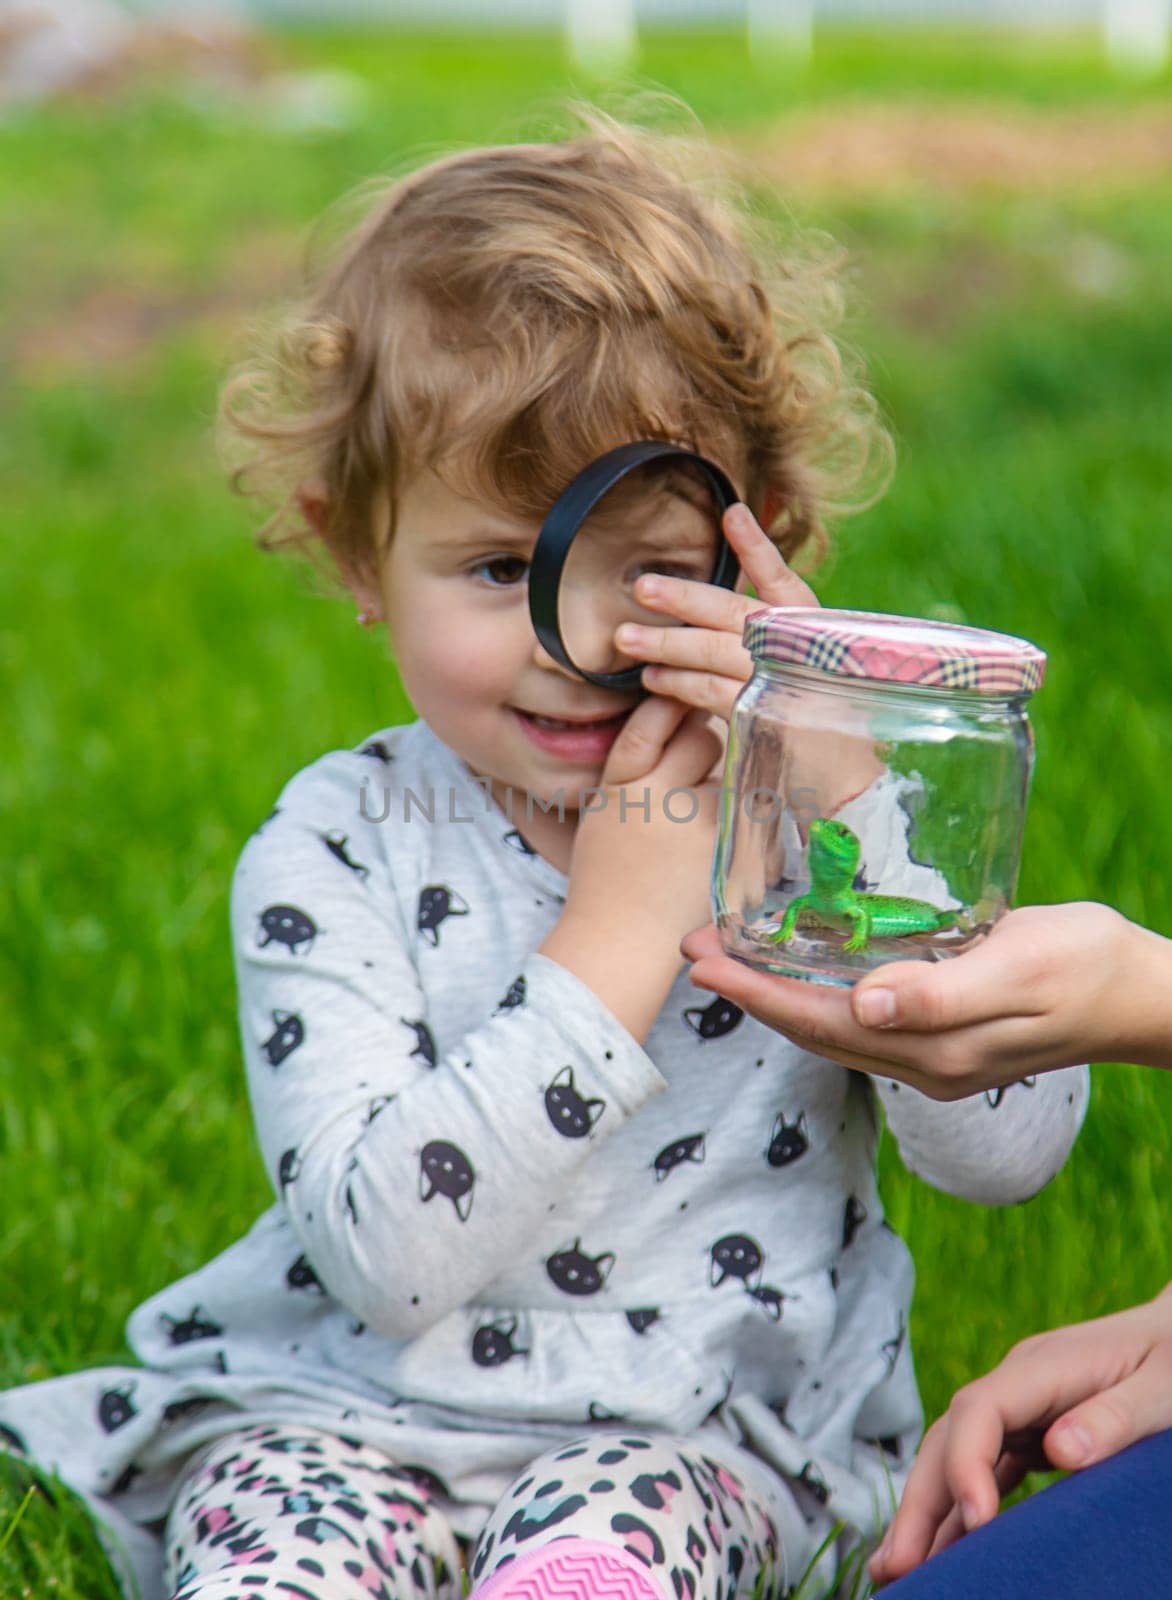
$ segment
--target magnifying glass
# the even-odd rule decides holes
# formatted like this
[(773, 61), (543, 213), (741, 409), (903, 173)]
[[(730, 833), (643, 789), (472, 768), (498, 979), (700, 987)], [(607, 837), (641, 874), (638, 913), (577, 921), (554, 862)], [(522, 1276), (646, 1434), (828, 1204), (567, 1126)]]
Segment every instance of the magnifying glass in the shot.
[(664, 572), (733, 589), (740, 567), (722, 532), (722, 513), (739, 499), (729, 477), (710, 460), (688, 449), (662, 441), (644, 440), (627, 443), (595, 459), (570, 482), (548, 513), (531, 554), (528, 588), (530, 616), (541, 645), (562, 666), (599, 687), (647, 692), (641, 681), (643, 663), (615, 669), (614, 631), (623, 620), (646, 620), (646, 610), (635, 598), (634, 583), (643, 572)]

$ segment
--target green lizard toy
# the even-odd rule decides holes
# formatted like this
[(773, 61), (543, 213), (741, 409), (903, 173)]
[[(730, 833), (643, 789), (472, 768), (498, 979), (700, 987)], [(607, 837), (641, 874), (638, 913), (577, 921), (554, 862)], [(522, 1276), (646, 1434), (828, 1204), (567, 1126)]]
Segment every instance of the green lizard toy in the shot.
[(852, 931), (842, 948), (844, 952), (866, 951), (869, 939), (939, 931), (959, 924), (960, 911), (943, 911), (919, 899), (856, 891), (853, 886), (861, 855), (860, 840), (844, 823), (818, 817), (809, 827), (808, 856), (811, 879), (811, 890), (790, 902), (780, 925), (765, 936), (774, 943), (787, 943), (803, 918), (833, 929)]

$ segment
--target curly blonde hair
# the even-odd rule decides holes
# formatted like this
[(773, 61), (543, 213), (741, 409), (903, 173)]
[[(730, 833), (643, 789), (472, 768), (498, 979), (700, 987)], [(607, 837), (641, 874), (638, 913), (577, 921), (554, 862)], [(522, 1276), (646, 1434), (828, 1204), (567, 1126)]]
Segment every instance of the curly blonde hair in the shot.
[[(729, 181), (704, 140), (638, 127), (591, 106), (574, 105), (577, 131), (564, 141), (478, 148), (442, 157), (377, 190), (374, 202), (310, 279), (305, 296), (225, 386), (220, 413), (234, 487), (277, 507), (256, 537), (263, 548), (297, 547), (314, 559), (322, 544), (343, 580), (374, 580), (395, 526), (399, 496), (414, 474), (428, 468), (517, 518), (540, 521), (565, 484), (592, 458), (633, 438), (662, 438), (685, 444), (721, 463), (787, 559), (802, 551), (816, 558), (825, 549), (824, 517), (868, 503), (882, 487), (891, 445), (870, 398), (828, 333), (840, 317), (839, 256), (825, 245), (790, 240), (784, 252), (755, 212), (744, 185)], [(311, 525), (300, 510), (299, 487), (320, 484), (324, 511)]]

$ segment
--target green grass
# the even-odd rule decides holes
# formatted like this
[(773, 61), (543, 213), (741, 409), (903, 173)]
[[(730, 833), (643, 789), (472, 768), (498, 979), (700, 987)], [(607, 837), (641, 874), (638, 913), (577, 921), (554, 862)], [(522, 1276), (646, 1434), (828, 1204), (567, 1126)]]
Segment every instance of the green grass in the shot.
[[(249, 318), (293, 285), (303, 228), (349, 184), (424, 147), (526, 134), (571, 86), (555, 41), (523, 34), (501, 41), (300, 34), (285, 44), (289, 60), (353, 68), (372, 86), (358, 117), (342, 130), (289, 134), (243, 112), (142, 93), (117, 104), (29, 112), (0, 129), (0, 353), (15, 382), (0, 398), (0, 468), (6, 484), (6, 537), (0, 545), (0, 669), (5, 738), (0, 774), (0, 1215), (0, 1383), (10, 1385), (125, 1356), (122, 1322), (137, 1301), (232, 1242), (271, 1199), (251, 1132), (236, 1033), (226, 894), (236, 855), (288, 776), (322, 752), (410, 714), (381, 646), (289, 569), (250, 548), (248, 512), (227, 497), (207, 434), (219, 375), (244, 344)], [(1172, 338), (1172, 186), (1041, 199), (925, 193), (793, 206), (850, 246), (861, 310), (850, 327), (899, 438), (900, 469), (885, 501), (846, 527), (820, 589), (835, 603), (952, 615), (1036, 638), (1052, 657), (1035, 713), (1039, 758), (1019, 899), (1099, 898), (1172, 933), (1172, 815), (1162, 795), (1172, 741), (1172, 573), (1167, 536)], [(1172, 1080), (1124, 1066), (1099, 1070), (1090, 1122), (1066, 1171), (1028, 1206), (986, 1213), (913, 1184), (884, 1149), (887, 1205), (919, 1262), (913, 1334), (928, 1409), (1030, 1330), (1119, 1308), (1152, 1293), (1163, 1276)], [(804, 75), (754, 71), (735, 35), (651, 36), (640, 71), (686, 96), (712, 128), (763, 126), (786, 109), (918, 90), (1055, 105), (1134, 104), (1161, 92), (1111, 78), (1086, 40), (1061, 40), (1012, 53), (1004, 41), (829, 35)], [(113, 1593), (99, 1563), (82, 1556), (77, 1516), (35, 1494), (12, 1532), (22, 1486), (0, 1496), (0, 1592), (88, 1600)], [(1115, 264), (1107, 286), (1088, 286), (1071, 267), (1089, 248)]]

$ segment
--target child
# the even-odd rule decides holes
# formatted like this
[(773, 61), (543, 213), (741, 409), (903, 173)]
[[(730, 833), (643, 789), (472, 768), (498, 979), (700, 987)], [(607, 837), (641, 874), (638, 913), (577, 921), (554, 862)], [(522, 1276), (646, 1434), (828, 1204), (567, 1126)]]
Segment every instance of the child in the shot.
[[(344, 244), (265, 372), (232, 390), (238, 426), (290, 485), (305, 525), (291, 537), (320, 545), (370, 619), (383, 618), (417, 719), (323, 756), (290, 780), (240, 856), (230, 895), (243, 1044), (261, 1152), (278, 1199), (236, 1246), (134, 1312), (128, 1333), (143, 1369), (80, 1373), (0, 1397), (4, 1441), (62, 1472), (124, 1540), (148, 1598), (460, 1596), (461, 1569), (498, 1594), (605, 1585), (642, 1600), (722, 1600), (766, 1581), (789, 1589), (837, 1522), (852, 1542), (878, 1535), (922, 1425), (907, 1338), (913, 1272), (906, 1248), (885, 1224), (873, 1174), (879, 1125), (869, 1081), (796, 1049), (719, 997), (698, 1006), (678, 953), (681, 937), (706, 917), (717, 798), (710, 786), (687, 823), (664, 800), (716, 777), (722, 745), (712, 726), (748, 673), (739, 626), (757, 601), (665, 575), (656, 605), (677, 627), (622, 648), (661, 665), (646, 701), (581, 682), (542, 651), (528, 622), (525, 561), (545, 509), (587, 460), (634, 437), (677, 438), (722, 464), (772, 534), (736, 507), (725, 527), (764, 602), (803, 597), (780, 555), (821, 537), (820, 510), (849, 491), (849, 445), (876, 436), (865, 399), (845, 384), (824, 327), (829, 278), (754, 261), (735, 210), (682, 177), (666, 145), (596, 115), (569, 142), (474, 151), (438, 161), (395, 186)], [(1060, 1168), (1085, 1112), (1083, 1067), (1005, 1096), (942, 1107), (910, 1091), (889, 1101), (888, 1120), (908, 1164), (939, 1187), (992, 1204), (1025, 1199)], [(885, 846), (890, 872), (915, 880), (896, 783), (843, 772), (841, 817)], [(669, 503), (670, 477), (631, 490)]]

